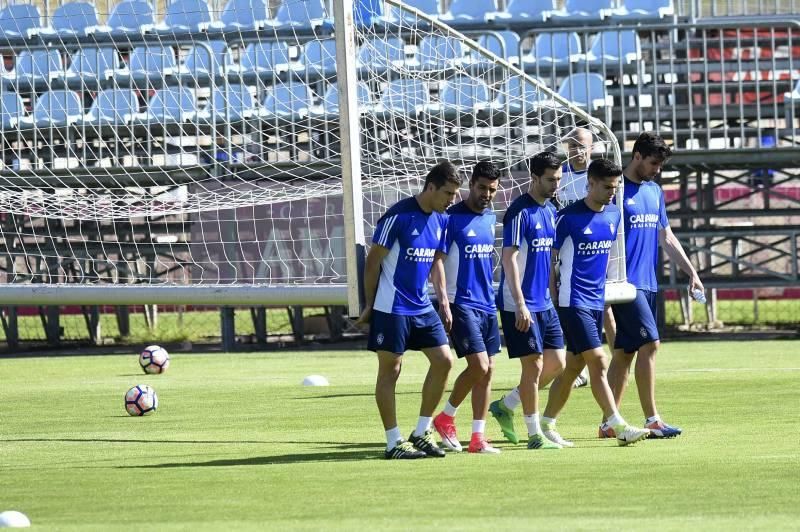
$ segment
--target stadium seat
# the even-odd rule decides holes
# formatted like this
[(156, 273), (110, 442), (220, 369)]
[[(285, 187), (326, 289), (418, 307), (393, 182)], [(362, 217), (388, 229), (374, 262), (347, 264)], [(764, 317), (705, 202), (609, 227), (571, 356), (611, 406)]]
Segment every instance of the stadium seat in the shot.
[(208, 28), (212, 20), (210, 10), (206, 0), (174, 0), (167, 4), (165, 16), (163, 21), (155, 26), (155, 30), (160, 33), (189, 32), (202, 31)]
[[(506, 106), (510, 115), (526, 115), (536, 112), (548, 99), (543, 92), (533, 83), (518, 76), (513, 76), (508, 81), (504, 92), (499, 99), (502, 106)], [(507, 95), (507, 101), (505, 96), (503, 95)]]
[(612, 11), (610, 17), (612, 22), (634, 22), (639, 21), (646, 22), (650, 22), (664, 18), (674, 16), (675, 12), (673, 0), (625, 0), (623, 5)]
[(268, 120), (271, 118), (278, 118), (290, 121), (298, 121), (308, 116), (311, 109), (314, 105), (313, 95), (311, 90), (304, 82), (292, 82), (287, 84), (279, 84), (272, 87), (267, 91), (267, 94), (263, 101), (263, 107), (261, 115)]
[(76, 122), (83, 117), (82, 103), (77, 93), (69, 90), (54, 90), (42, 94), (35, 102), (32, 116), (21, 119), (19, 123), (26, 123), (41, 128), (65, 126)]
[(496, 102), (492, 101), (490, 89), (483, 80), (464, 76), (458, 76), (446, 81), (440, 91), (440, 104), (430, 106), (432, 113), (441, 108), (445, 115), (451, 117), (458, 116), (462, 113), (475, 113), (488, 111), (496, 107)]
[(238, 84), (215, 85), (211, 100), (207, 106), (196, 115), (200, 121), (233, 122), (253, 117), (255, 113), (256, 100), (250, 87)]
[(41, 29), (40, 24), (40, 14), (37, 6), (30, 4), (11, 4), (0, 10), (0, 37), (13, 39), (14, 38), (27, 38)]
[(238, 66), (231, 67), (233, 71), (237, 71), (243, 74), (248, 73), (277, 73), (289, 71), (291, 62), (289, 48), (286, 42), (270, 41), (259, 41), (259, 42), (248, 44)]
[(115, 89), (105, 89), (98, 93), (88, 113), (78, 121), (78, 125), (91, 125), (95, 126), (108, 125), (124, 125), (129, 123), (135, 118), (139, 111), (139, 102), (135, 91), (131, 89)]
[(465, 50), (461, 40), (454, 37), (430, 35), (423, 38), (420, 44), (417, 59), (423, 67), (431, 67), (440, 68), (445, 67), (462, 62), (465, 58)]
[(616, 0), (566, 0), (565, 5), (563, 10), (552, 11), (548, 15), (548, 20), (554, 20), (562, 24), (580, 23), (584, 21), (601, 20), (609, 16), (616, 7)]
[(6, 132), (11, 131), (16, 129), (20, 121), (25, 115), (25, 106), (19, 94), (11, 92), (3, 92), (0, 96), (0, 121), (2, 125), (2, 130)]
[(47, 82), (64, 74), (64, 68), (62, 62), (61, 54), (59, 50), (51, 49), (47, 50), (43, 49), (25, 49), (20, 51), (15, 60), (14, 79), (19, 83), (35, 84), (38, 80)]
[(114, 71), (120, 69), (120, 63), (116, 48), (103, 48), (85, 47), (80, 49), (76, 54), (72, 56), (71, 62), (66, 74), (67, 78), (78, 78), (84, 81), (94, 81), (112, 78)]
[(605, 84), (605, 79), (601, 74), (595, 73), (577, 73), (571, 75), (564, 79), (559, 89), (558, 94), (568, 100), (591, 111), (607, 106), (611, 105)]
[(274, 23), (277, 28), (290, 28), (313, 29), (321, 28), (332, 30), (333, 26), (332, 16), (326, 9), (323, 0), (285, 0), (281, 5), (276, 14)]
[(306, 43), (300, 60), (304, 66), (304, 75), (305, 79), (324, 78), (335, 76), (336, 72), (336, 59), (335, 40), (331, 39), (313, 40)]
[(220, 16), (220, 20), (211, 23), (211, 27), (225, 29), (223, 30), (257, 29), (262, 27), (269, 22), (269, 11), (267, 3), (263, 0), (229, 0), (226, 4)]
[(556, 11), (555, 0), (510, 0), (505, 10), (495, 14), (495, 19), (503, 19), (510, 23), (528, 23), (541, 22), (545, 21), (551, 12)]
[[(405, 4), (422, 12), (434, 18), (438, 18), (441, 14), (438, 0), (408, 0)], [(401, 18), (401, 10), (393, 6), (386, 17), (387, 21), (392, 22), (398, 22)], [(409, 24), (416, 24), (420, 23), (414, 15), (407, 11), (405, 11), (402, 18)]]
[(580, 59), (582, 51), (581, 43), (577, 33), (573, 32), (567, 33), (560, 32), (558, 33), (542, 33), (537, 36), (533, 47), (530, 52), (523, 57), (523, 63), (567, 64)]
[(635, 30), (629, 30), (613, 31), (601, 31), (593, 42), (591, 47), (584, 58), (582, 58), (578, 61), (586, 62), (592, 65), (600, 65), (629, 64), (638, 61), (642, 59), (640, 40), (638, 35)]
[(488, 22), (492, 20), (497, 12), (497, 4), (496, 0), (453, 0), (449, 7), (449, 11), (439, 18), (451, 26), (456, 27), (462, 24), (471, 24)]
[[(95, 5), (89, 2), (79, 1), (74, 1), (65, 3), (58, 7), (54, 13), (51, 21), (52, 27), (52, 32), (61, 36), (80, 35), (84, 35), (94, 30), (98, 25), (98, 14)], [(47, 33), (51, 33), (48, 29)]]
[(420, 79), (412, 78), (410, 79), (402, 79), (390, 81), (383, 92), (380, 101), (381, 107), (385, 110), (394, 113), (400, 113), (413, 116), (426, 111), (430, 103), (430, 95), (425, 82)]
[(177, 124), (191, 121), (198, 111), (196, 98), (194, 92), (189, 87), (166, 87), (156, 91), (150, 100), (145, 113), (141, 115), (139, 121), (148, 123), (171, 124)]
[(393, 64), (397, 65), (411, 62), (406, 58), (404, 41), (398, 37), (389, 37), (388, 39), (374, 38), (362, 44), (360, 48), (357, 60), (357, 64), (359, 68), (387, 68)]
[(150, 3), (144, 0), (125, 0), (115, 5), (109, 17), (106, 25), (98, 27), (98, 31), (109, 32), (113, 35), (123, 35), (131, 33), (142, 33), (151, 30), (155, 24), (153, 7)]
[[(520, 49), (520, 39), (517, 33), (509, 30), (504, 30), (481, 35), (478, 40), (478, 44), (487, 49), (498, 56), (506, 59), (510, 62), (515, 64), (519, 63)], [(487, 62), (490, 60), (479, 57), (477, 62)]]
[(181, 74), (186, 74), (195, 79), (200, 76), (209, 76), (213, 68), (214, 75), (221, 75), (232, 65), (232, 61), (226, 41), (209, 41), (195, 44), (188, 52), (179, 70)]
[[(328, 116), (339, 115), (339, 97), (338, 84), (332, 82), (329, 86), (324, 95), (321, 108), (319, 112)], [(356, 95), (360, 112), (370, 111), (374, 106), (371, 91), (365, 82), (359, 81), (356, 86)]]
[(154, 45), (146, 47), (135, 47), (128, 60), (128, 68), (121, 71), (127, 71), (131, 78), (137, 81), (146, 81), (158, 79), (162, 79), (166, 76), (173, 74), (177, 69), (177, 64), (174, 52), (171, 47)]

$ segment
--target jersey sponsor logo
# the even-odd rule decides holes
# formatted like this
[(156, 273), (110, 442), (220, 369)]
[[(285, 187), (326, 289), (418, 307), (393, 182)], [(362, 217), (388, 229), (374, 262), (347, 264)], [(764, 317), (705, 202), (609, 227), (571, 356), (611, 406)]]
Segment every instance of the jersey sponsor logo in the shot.
[(613, 244), (613, 240), (598, 240), (600, 241), (586, 242), (579, 242), (577, 246), (578, 250), (577, 254), (582, 255), (587, 255), (608, 254)]
[(494, 253), (494, 244), (467, 244), (464, 248), (465, 254), (486, 253)]
[(535, 238), (531, 240), (530, 247), (530, 252), (538, 252), (549, 251), (553, 244), (553, 237), (543, 237), (541, 238)]
[(651, 228), (657, 228), (659, 220), (659, 214), (634, 214), (629, 217), (630, 229)]
[(406, 251), (405, 261), (406, 260), (417, 262), (433, 262), (434, 254), (435, 256), (436, 249), (432, 248), (417, 248), (409, 247)]
[(411, 234), (413, 236), (419, 236), (419, 234), (420, 234), (416, 228), (414, 228)]
[(466, 236), (469, 237), (476, 237), (477, 235), (473, 229), (469, 229)]

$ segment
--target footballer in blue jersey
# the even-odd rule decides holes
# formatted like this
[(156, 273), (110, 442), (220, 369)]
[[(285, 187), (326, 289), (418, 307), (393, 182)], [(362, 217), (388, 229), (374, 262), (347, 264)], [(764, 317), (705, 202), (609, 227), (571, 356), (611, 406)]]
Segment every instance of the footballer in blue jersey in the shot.
[[(366, 261), (363, 279), (366, 306), (358, 322), (370, 324), (368, 348), (377, 352), (379, 365), (375, 391), (376, 402), (386, 432), (387, 442), (385, 459), (422, 458), (426, 456), (443, 457), (445, 452), (436, 445), (430, 425), (433, 414), (443, 394), (452, 359), (445, 330), (428, 297), (428, 275), (435, 284), (444, 282), (444, 272), (431, 273), (436, 252), (444, 250), (447, 225), (446, 210), (457, 196), (462, 179), (454, 165), (446, 161), (435, 165), (426, 176), (423, 190), (415, 196), (400, 201), (378, 221)], [(403, 440), (397, 421), (395, 403), (395, 390), (404, 352), (409, 349), (422, 350), (431, 363), (423, 387), (419, 421), (408, 441)]]
[(568, 357), (565, 370), (552, 384), (544, 417), (548, 426), (555, 432), (555, 421), (569, 397), (573, 382), (584, 366), (588, 366), (593, 394), (605, 417), (613, 427), (619, 444), (628, 445), (647, 437), (650, 431), (629, 426), (618, 412), (611, 389), (607, 380), (605, 354), (602, 348), (603, 311), (605, 300), (605, 285), (610, 253), (621, 222), (619, 209), (611, 203), (617, 189), (622, 170), (618, 165), (606, 158), (591, 162), (587, 172), (588, 190), (586, 198), (558, 212), (552, 256), (550, 281), (567, 344), (567, 349), (573, 356)]
[(509, 357), (519, 359), (521, 364), (521, 375), (519, 384), (511, 393), (490, 404), (490, 410), (508, 439), (516, 444), (518, 438), (513, 427), (513, 409), (521, 402), (528, 434), (528, 449), (556, 449), (561, 447), (543, 436), (539, 419), (539, 406), (538, 389), (545, 386), (563, 370), (565, 362), (564, 341), (558, 318), (552, 303), (549, 290), (550, 254), (555, 228), (555, 208), (550, 201), (558, 188), (562, 170), (560, 157), (550, 152), (541, 152), (532, 157), (528, 164), (531, 175), (531, 180), (527, 191), (509, 206), (503, 219), (503, 241), (501, 281), (497, 299)]
[[(661, 137), (651, 132), (643, 132), (633, 146), (631, 161), (624, 170), (623, 218), (625, 237), (627, 280), (637, 288), (635, 299), (631, 302), (613, 305), (617, 328), (614, 356), (609, 368), (609, 379), (619, 404), (626, 388), (633, 359), (638, 355), (634, 371), (641, 404), (645, 418), (645, 426), (651, 429), (651, 437), (670, 438), (681, 434), (681, 429), (668, 425), (660, 418), (655, 401), (655, 359), (660, 343), (656, 300), (658, 288), (656, 270), (659, 242), (663, 246), (671, 261), (690, 277), (690, 291), (705, 289), (698, 275), (669, 226), (663, 192), (654, 180), (672, 153)], [(607, 427), (600, 425), (600, 437), (607, 435)]]
[(465, 200), (449, 208), (444, 252), (437, 253), (436, 261), (443, 261), (446, 281), (446, 292), (437, 294), (444, 323), (449, 327), (451, 339), (458, 357), (467, 359), (467, 367), (457, 377), (443, 411), (434, 418), (433, 425), (441, 437), (445, 447), (457, 452), (463, 450), (456, 431), (455, 418), (457, 410), (468, 394), (472, 391), (472, 432), (468, 451), (472, 453), (498, 453), (499, 449), (492, 447), (484, 436), (494, 362), (493, 355), (500, 351), (500, 337), (493, 285), (496, 216), (492, 208), (492, 201), (497, 191), (500, 180), (500, 170), (489, 161), (480, 161), (474, 166), (469, 183), (469, 195)]

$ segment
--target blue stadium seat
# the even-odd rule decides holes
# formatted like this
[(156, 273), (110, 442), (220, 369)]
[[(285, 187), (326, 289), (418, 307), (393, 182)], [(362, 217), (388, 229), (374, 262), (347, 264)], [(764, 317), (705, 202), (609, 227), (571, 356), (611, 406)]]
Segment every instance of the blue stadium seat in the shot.
[(312, 29), (321, 28), (332, 30), (333, 26), (332, 16), (326, 9), (323, 0), (285, 0), (279, 8), (275, 17), (275, 25), (279, 28), (293, 28)]
[(504, 20), (510, 23), (528, 23), (541, 22), (545, 21), (551, 12), (556, 11), (555, 0), (511, 0), (504, 11), (498, 12), (495, 16), (496, 19)]
[(248, 44), (237, 68), (232, 69), (244, 73), (267, 73), (272, 72), (279, 73), (290, 69), (291, 62), (289, 48), (286, 42), (272, 41), (259, 41), (259, 42)]
[[(507, 94), (507, 107), (510, 114), (515, 115), (525, 115), (537, 112), (538, 110), (548, 99), (542, 90), (533, 83), (518, 76), (513, 76), (508, 81), (506, 85), (504, 94)], [(499, 101), (504, 107), (506, 104), (506, 99), (502, 93)]]
[(558, 94), (568, 100), (591, 111), (611, 105), (609, 99), (605, 84), (605, 80), (603, 76), (597, 73), (577, 73), (571, 75), (564, 79), (559, 89)]
[(394, 64), (410, 63), (405, 54), (405, 43), (400, 37), (389, 37), (388, 39), (374, 38), (362, 44), (359, 50), (357, 61), (357, 65), (361, 68), (386, 68)]
[(305, 75), (305, 79), (320, 78), (326, 78), (335, 76), (336, 72), (336, 59), (335, 40), (331, 39), (313, 40), (306, 43), (302, 55), (300, 59), (304, 65)]
[(38, 81), (49, 81), (64, 74), (64, 70), (60, 51), (54, 49), (46, 50), (42, 49), (34, 50), (24, 49), (16, 56), (14, 75), (18, 83), (28, 83), (32, 84)]
[[(339, 114), (339, 97), (338, 84), (331, 83), (325, 93), (322, 102), (322, 113), (330, 116)], [(371, 110), (374, 106), (371, 91), (365, 82), (359, 81), (356, 86), (356, 97), (358, 102), (359, 110), (363, 112)]]
[(197, 117), (200, 121), (233, 122), (253, 117), (256, 112), (256, 101), (253, 95), (253, 90), (246, 85), (236, 84), (215, 85), (211, 101), (204, 109), (197, 113)]
[(314, 104), (313, 95), (311, 90), (305, 83), (299, 82), (291, 82), (287, 84), (279, 84), (274, 86), (269, 89), (263, 103), (262, 116), (268, 120), (271, 118), (278, 118), (290, 121), (298, 121), (308, 116)]
[(612, 30), (600, 32), (593, 42), (591, 48), (587, 53), (585, 58), (580, 59), (592, 65), (600, 65), (629, 64), (642, 60), (640, 40), (635, 30), (626, 30), (616, 31)]
[(86, 81), (94, 81), (108, 79), (113, 76), (115, 70), (120, 69), (120, 63), (116, 48), (104, 48), (84, 47), (72, 56), (71, 62), (66, 74), (67, 78), (72, 78), (76, 77)]
[(612, 22), (634, 22), (638, 21), (647, 22), (652, 22), (667, 17), (674, 16), (675, 12), (673, 0), (625, 0), (623, 5), (612, 12), (610, 17)]
[(441, 16), (440, 19), (449, 25), (455, 27), (464, 24), (484, 23), (492, 20), (497, 12), (497, 4), (496, 0), (453, 0), (449, 7), (449, 11)]
[(441, 107), (446, 115), (458, 115), (462, 113), (469, 113), (487, 111), (495, 107), (496, 103), (492, 99), (489, 87), (483, 80), (464, 76), (458, 76), (445, 82), (440, 93)]
[(140, 33), (152, 29), (155, 22), (153, 8), (151, 4), (144, 0), (124, 0), (114, 6), (106, 24), (101, 30), (117, 34)]
[(88, 113), (82, 119), (78, 121), (78, 125), (92, 125), (96, 126), (107, 125), (125, 125), (131, 122), (135, 118), (139, 111), (139, 102), (135, 91), (131, 89), (117, 89), (112, 88), (105, 89), (98, 93)]
[(196, 98), (194, 92), (189, 87), (167, 87), (155, 91), (140, 122), (166, 124), (177, 124), (191, 121), (195, 116), (198, 111)]
[[(441, 15), (438, 0), (408, 0), (405, 4), (437, 19)], [(401, 18), (401, 10), (393, 6), (386, 17), (387, 21), (399, 21)], [(410, 24), (413, 24), (418, 22), (415, 16), (407, 11), (402, 11), (402, 18)]]
[(385, 110), (394, 113), (401, 113), (407, 115), (414, 116), (420, 113), (427, 111), (430, 104), (430, 94), (425, 82), (420, 79), (414, 78), (390, 81), (383, 92), (380, 101), (381, 107)]
[(53, 31), (59, 35), (63, 36), (76, 35), (83, 35), (99, 26), (97, 8), (92, 3), (78, 0), (64, 3), (55, 10), (51, 22)]
[(549, 13), (548, 18), (564, 24), (578, 23), (584, 21), (601, 20), (611, 15), (616, 6), (616, 0), (566, 0), (565, 5), (563, 10), (559, 10)]
[(229, 0), (225, 6), (218, 22), (212, 22), (211, 27), (220, 27), (227, 30), (232, 29), (243, 29), (260, 28), (269, 22), (269, 11), (267, 3), (263, 0)]
[(523, 57), (523, 63), (532, 63), (536, 62), (548, 64), (567, 64), (580, 58), (582, 51), (581, 43), (577, 33), (573, 32), (565, 33), (559, 32), (557, 33), (542, 33), (537, 36), (533, 47), (530, 52)]
[(225, 41), (211, 41), (195, 44), (188, 52), (179, 71), (195, 78), (199, 76), (209, 76), (213, 67), (214, 75), (219, 75), (225, 72), (232, 64), (232, 62), (229, 49)]
[(137, 47), (132, 51), (128, 61), (128, 72), (131, 77), (138, 81), (144, 81), (156, 79), (163, 79), (164, 77), (173, 73), (177, 70), (177, 64), (174, 52), (171, 47), (165, 46), (154, 45), (145, 47)]
[[(520, 40), (519, 35), (514, 31), (504, 30), (482, 35), (478, 38), (478, 44), (482, 46), (498, 56), (506, 59), (513, 63), (519, 63), (520, 49)], [(479, 62), (488, 62), (483, 58), (479, 58)]]
[(82, 103), (77, 93), (69, 90), (54, 90), (42, 94), (35, 102), (32, 116), (24, 118), (21, 122), (26, 122), (40, 128), (65, 126), (76, 122), (83, 117)]
[(212, 20), (208, 3), (204, 0), (174, 0), (167, 4), (166, 11), (163, 22), (157, 25), (155, 29), (160, 33), (189, 32), (201, 31), (209, 27)]
[(2, 130), (6, 132), (16, 130), (21, 119), (25, 117), (25, 107), (21, 98), (17, 93), (9, 92), (3, 92), (0, 96), (0, 122), (2, 126)]
[(37, 32), (41, 29), (40, 24), (40, 14), (37, 6), (30, 4), (11, 4), (0, 10), (0, 37), (9, 38), (27, 38), (32, 34)]
[(423, 67), (432, 67), (441, 68), (462, 62), (465, 58), (465, 50), (461, 40), (454, 37), (430, 35), (423, 38), (420, 44), (417, 59)]

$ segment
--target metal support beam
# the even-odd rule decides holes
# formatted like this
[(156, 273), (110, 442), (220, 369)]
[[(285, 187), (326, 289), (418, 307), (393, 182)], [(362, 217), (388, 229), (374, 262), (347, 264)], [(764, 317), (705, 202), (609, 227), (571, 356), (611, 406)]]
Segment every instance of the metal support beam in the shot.
[(221, 338), (223, 351), (227, 352), (231, 352), (235, 350), (236, 343), (235, 320), (235, 311), (233, 307), (225, 306), (220, 309), (221, 323)]

